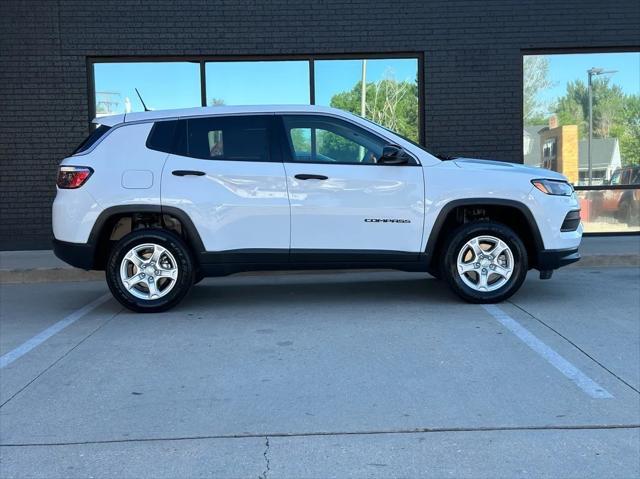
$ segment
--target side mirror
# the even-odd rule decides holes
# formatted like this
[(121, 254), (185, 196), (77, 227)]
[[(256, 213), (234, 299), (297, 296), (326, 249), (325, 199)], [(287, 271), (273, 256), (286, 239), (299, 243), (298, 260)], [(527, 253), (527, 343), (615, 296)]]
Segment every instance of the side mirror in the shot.
[(396, 145), (387, 145), (383, 147), (382, 156), (378, 159), (378, 164), (391, 165), (398, 165), (407, 164), (409, 161), (409, 155), (400, 147)]

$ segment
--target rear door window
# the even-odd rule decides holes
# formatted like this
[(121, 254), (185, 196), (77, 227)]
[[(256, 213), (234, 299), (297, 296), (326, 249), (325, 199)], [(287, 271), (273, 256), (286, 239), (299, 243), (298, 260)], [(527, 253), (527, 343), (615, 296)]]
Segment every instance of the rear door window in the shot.
[(245, 161), (261, 162), (270, 161), (269, 132), (270, 116), (237, 116), (235, 117), (212, 117), (191, 119), (187, 120), (187, 134), (188, 156), (208, 160)]

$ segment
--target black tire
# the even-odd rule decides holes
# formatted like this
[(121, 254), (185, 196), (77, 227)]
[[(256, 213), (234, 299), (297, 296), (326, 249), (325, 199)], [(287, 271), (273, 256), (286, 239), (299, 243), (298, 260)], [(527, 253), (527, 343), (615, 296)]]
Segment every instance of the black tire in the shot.
[[(443, 248), (441, 252), (440, 270), (443, 278), (454, 292), (463, 299), (472, 303), (495, 303), (505, 300), (515, 293), (521, 286), (526, 276), (528, 268), (528, 257), (526, 249), (522, 241), (514, 231), (505, 225), (494, 222), (472, 222), (460, 226), (451, 234), (451, 240)], [(506, 283), (494, 291), (478, 291), (465, 283), (458, 272), (458, 256), (469, 240), (480, 236), (492, 236), (504, 242), (509, 248), (513, 256), (513, 270)], [(489, 272), (489, 277), (494, 278), (493, 273)]]
[[(105, 271), (107, 283), (112, 294), (121, 304), (132, 311), (146, 313), (155, 313), (165, 311), (177, 305), (189, 291), (194, 281), (195, 267), (189, 248), (179, 236), (169, 231), (157, 229), (145, 229), (132, 232), (125, 236), (115, 244), (109, 255)], [(124, 285), (120, 276), (120, 266), (126, 254), (134, 247), (146, 243), (151, 243), (159, 245), (169, 251), (177, 263), (178, 271), (174, 286), (166, 295), (156, 299), (141, 299), (130, 293)]]

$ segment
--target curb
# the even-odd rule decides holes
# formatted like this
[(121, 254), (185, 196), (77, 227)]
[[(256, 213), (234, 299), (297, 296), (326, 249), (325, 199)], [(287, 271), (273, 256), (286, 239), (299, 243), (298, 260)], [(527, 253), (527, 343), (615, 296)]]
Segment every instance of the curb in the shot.
[[(0, 270), (0, 284), (20, 284), (54, 282), (69, 282), (104, 281), (104, 271), (89, 271), (73, 268), (37, 268), (35, 269), (24, 269)], [(619, 255), (593, 255), (583, 256), (579, 262), (569, 265), (569, 268), (629, 267), (640, 267), (640, 254), (621, 254)], [(301, 271), (297, 270), (291, 272), (275, 271), (271, 272), (263, 271), (240, 273), (241, 275), (254, 276), (292, 274), (330, 274), (351, 272), (355, 270), (337, 270)], [(359, 271), (384, 271), (383, 269), (365, 270), (360, 269)]]

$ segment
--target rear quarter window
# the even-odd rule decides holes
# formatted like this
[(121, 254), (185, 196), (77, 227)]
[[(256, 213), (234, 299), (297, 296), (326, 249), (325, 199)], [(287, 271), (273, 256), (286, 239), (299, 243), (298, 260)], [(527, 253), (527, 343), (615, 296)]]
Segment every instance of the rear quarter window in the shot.
[(185, 137), (186, 120), (169, 120), (155, 122), (148, 136), (146, 144), (147, 148), (154, 150), (172, 154), (183, 155), (186, 153)]
[(101, 138), (112, 128), (105, 125), (101, 125), (88, 135), (72, 153), (74, 155), (82, 153), (89, 149)]

